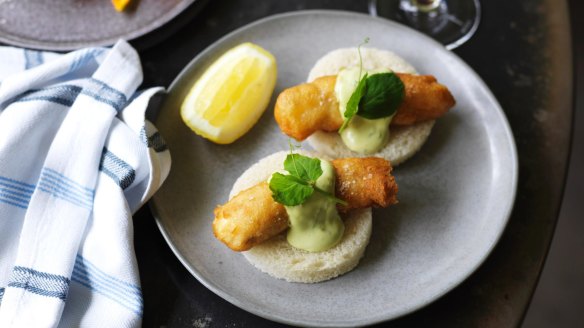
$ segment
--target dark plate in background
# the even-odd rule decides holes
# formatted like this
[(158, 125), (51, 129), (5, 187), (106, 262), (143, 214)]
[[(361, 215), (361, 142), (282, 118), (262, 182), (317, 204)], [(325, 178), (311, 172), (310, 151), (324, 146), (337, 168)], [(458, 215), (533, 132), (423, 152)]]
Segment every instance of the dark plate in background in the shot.
[(177, 16), (195, 2), (201, 2), (201, 0), (133, 0), (127, 10), (123, 12), (116, 12), (110, 0), (0, 0), (0, 42), (23, 47), (48, 50), (70, 50), (90, 46), (101, 46), (113, 44), (119, 39), (132, 40), (142, 36), (162, 26)]

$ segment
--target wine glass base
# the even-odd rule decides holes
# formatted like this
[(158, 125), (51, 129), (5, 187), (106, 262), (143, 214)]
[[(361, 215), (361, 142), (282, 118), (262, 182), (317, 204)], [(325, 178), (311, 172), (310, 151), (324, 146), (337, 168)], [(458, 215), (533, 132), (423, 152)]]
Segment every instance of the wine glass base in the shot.
[(422, 11), (409, 1), (397, 0), (369, 0), (369, 13), (373, 16), (377, 16), (387, 18), (402, 23), (430, 36), (445, 45), (447, 49), (451, 50), (461, 45), (470, 39), (477, 29), (480, 21), (480, 5), (479, 0), (445, 0), (440, 3), (438, 7), (430, 11)]

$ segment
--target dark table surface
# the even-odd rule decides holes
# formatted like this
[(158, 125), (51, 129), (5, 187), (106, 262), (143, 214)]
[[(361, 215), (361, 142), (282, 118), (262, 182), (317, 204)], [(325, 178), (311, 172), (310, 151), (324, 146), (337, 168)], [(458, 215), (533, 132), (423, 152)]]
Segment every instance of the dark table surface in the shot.
[[(459, 286), (429, 306), (408, 315), (379, 325), (390, 327), (416, 326), (499, 327), (520, 325), (527, 309), (546, 257), (557, 220), (564, 187), (571, 139), (573, 108), (573, 67), (568, 2), (555, 0), (483, 0), (482, 22), (475, 36), (467, 43), (454, 51), (480, 75), (491, 89), (506, 113), (516, 141), (519, 160), (519, 177), (517, 199), (508, 225), (499, 243), (483, 265)], [(174, 255), (159, 231), (148, 207), (144, 207), (134, 216), (135, 246), (140, 270), (144, 300), (143, 327), (273, 327), (281, 325), (250, 314), (227, 302), (207, 289), (188, 272)], [(291, 1), (217, 0), (197, 3), (170, 25), (135, 43), (141, 50), (146, 86), (168, 86), (190, 60), (209, 45), (229, 32), (260, 18), (277, 13), (306, 9), (338, 9), (361, 12), (367, 12), (367, 1), (297, 0)]]

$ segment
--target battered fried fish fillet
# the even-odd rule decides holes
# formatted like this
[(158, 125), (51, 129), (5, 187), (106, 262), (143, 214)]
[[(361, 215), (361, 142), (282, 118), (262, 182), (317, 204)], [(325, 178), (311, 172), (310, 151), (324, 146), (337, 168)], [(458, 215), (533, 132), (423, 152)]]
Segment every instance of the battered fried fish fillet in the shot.
[(437, 82), (436, 77), (428, 75), (397, 74), (404, 84), (405, 90), (405, 96), (403, 101), (391, 122), (394, 125), (411, 125), (420, 122), (437, 119), (447, 113), (449, 109), (455, 105), (455, 100), (447, 87)]
[[(339, 105), (334, 92), (334, 88), (336, 81), (336, 76), (324, 76), (309, 83), (305, 83), (285, 90), (278, 96), (275, 107), (275, 119), (283, 132), (299, 141), (303, 140), (317, 131), (333, 132), (338, 130), (344, 121), (339, 111)], [(401, 74), (397, 73), (398, 77), (402, 80), (405, 88), (405, 98), (391, 122), (392, 125), (411, 125), (419, 122), (436, 119), (443, 115), (454, 106), (455, 101), (448, 88), (438, 83), (434, 76), (424, 75)]]
[(213, 230), (215, 237), (224, 243), (233, 250), (238, 251), (245, 251), (262, 242), (278, 234), (288, 228), (288, 217), (285, 209), (283, 205), (274, 201), (272, 197), (272, 193), (267, 182), (262, 182), (248, 189), (242, 191), (226, 203), (215, 208), (214, 212), (215, 218), (213, 222)]
[(335, 186), (335, 194), (347, 203), (346, 207), (339, 204), (338, 208), (340, 212), (345, 212), (355, 209), (373, 207), (385, 207), (397, 203), (397, 196), (398, 187), (393, 176), (390, 174), (392, 169), (389, 161), (381, 158), (373, 157), (368, 157), (364, 158), (352, 158), (336, 159), (332, 161), (335, 172), (336, 179)]
[[(214, 211), (213, 231), (216, 238), (221, 241), (234, 251), (245, 251), (277, 235), (288, 228), (288, 217), (284, 206), (274, 201), (267, 182), (262, 182), (239, 193), (225, 204), (217, 207)], [(386, 207), (397, 202), (396, 196), (398, 188), (394, 178), (391, 174), (391, 166), (388, 161), (380, 158), (348, 158), (332, 160), (332, 164), (336, 173), (336, 197), (348, 202), (348, 206), (338, 206), (339, 212), (346, 212), (352, 209), (371, 207)]]

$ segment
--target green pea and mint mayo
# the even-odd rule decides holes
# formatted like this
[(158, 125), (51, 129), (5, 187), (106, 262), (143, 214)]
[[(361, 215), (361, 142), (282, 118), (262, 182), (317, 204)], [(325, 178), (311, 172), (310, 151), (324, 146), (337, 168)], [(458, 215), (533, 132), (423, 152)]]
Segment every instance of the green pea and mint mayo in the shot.
[[(351, 150), (363, 154), (371, 154), (379, 151), (389, 142), (389, 125), (393, 116), (386, 117), (378, 119), (368, 119), (355, 115), (344, 130), (339, 133), (345, 145)], [(372, 70), (361, 70), (357, 67), (342, 69), (337, 76), (337, 80), (335, 86), (335, 94), (339, 103), (339, 111), (343, 117), (349, 100), (356, 88), (359, 82), (365, 73), (372, 75), (378, 73), (386, 73), (391, 71), (386, 69)]]
[[(336, 208), (336, 201), (316, 190), (305, 202), (300, 205), (292, 206), (285, 206), (290, 222), (290, 227), (287, 234), (287, 241), (294, 247), (313, 252), (323, 251), (334, 247), (342, 238), (344, 231), (344, 224), (340, 217)], [(334, 194), (335, 186), (335, 174), (334, 169), (331, 163), (321, 159), (320, 163), (323, 173), (316, 181), (315, 186), (328, 193)]]

